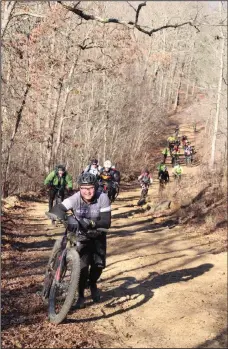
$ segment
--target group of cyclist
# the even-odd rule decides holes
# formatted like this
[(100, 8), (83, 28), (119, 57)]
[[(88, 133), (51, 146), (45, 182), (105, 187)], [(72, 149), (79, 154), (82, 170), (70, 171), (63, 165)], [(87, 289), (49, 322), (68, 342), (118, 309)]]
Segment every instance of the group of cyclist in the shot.
[[(106, 160), (103, 167), (99, 166), (97, 159), (92, 159), (90, 163), (81, 173), (77, 179), (78, 191), (72, 194), (73, 185), (72, 181), (72, 177), (66, 170), (65, 166), (59, 164), (45, 179), (44, 183), (49, 189), (49, 208), (48, 217), (54, 220), (60, 220), (67, 221), (67, 229), (71, 232), (77, 234), (77, 247), (80, 257), (80, 265), (79, 294), (75, 307), (80, 309), (85, 307), (85, 288), (90, 287), (92, 302), (99, 302), (101, 297), (100, 292), (97, 286), (97, 282), (101, 275), (102, 271), (106, 265), (106, 234), (105, 230), (110, 228), (111, 224), (111, 202), (115, 199), (120, 181), (120, 172), (113, 167), (109, 160)], [(53, 206), (53, 201), (57, 192), (60, 192), (62, 202)], [(64, 199), (65, 188), (70, 195)], [(79, 232), (77, 228), (79, 223), (80, 227)], [(66, 213), (71, 210), (71, 215)], [(97, 231), (98, 228), (105, 231)]]
[(191, 145), (191, 143), (186, 135), (181, 136), (183, 137), (173, 136), (171, 136), (167, 138), (168, 146), (162, 151), (164, 158), (164, 162), (166, 161), (167, 155), (171, 155), (171, 160), (173, 167), (179, 160), (180, 156), (180, 152), (181, 144), (184, 151), (185, 160), (186, 164), (190, 163), (190, 165), (193, 161), (193, 156), (195, 152), (194, 146)]
[[(197, 153), (186, 135), (183, 135), (181, 138), (179, 135), (179, 126), (177, 125), (174, 131), (174, 135), (168, 137), (166, 147), (162, 151), (163, 158), (161, 162), (157, 166), (159, 185), (159, 189), (164, 187), (170, 180), (170, 177), (168, 169), (166, 165), (167, 157), (170, 156), (171, 158), (171, 162), (173, 169), (172, 173), (179, 182), (183, 173), (183, 169), (180, 164), (180, 160), (181, 146), (184, 151), (186, 165), (192, 164), (193, 160), (193, 154)], [(142, 188), (145, 193), (145, 187), (148, 191), (149, 186), (153, 181), (152, 176), (148, 169), (144, 169), (138, 179)]]
[[(92, 159), (89, 164), (80, 174), (89, 173), (95, 175), (98, 183), (98, 191), (107, 193), (110, 200), (113, 202), (118, 194), (119, 190), (120, 176), (120, 172), (112, 165), (110, 160), (105, 160), (103, 167), (100, 166), (97, 159)], [(54, 200), (57, 194), (58, 194), (62, 202), (65, 196), (72, 194), (73, 186), (72, 176), (68, 173), (65, 166), (60, 164), (52, 171), (51, 171), (45, 179), (44, 184), (49, 191), (49, 211), (53, 206)]]
[[(120, 173), (112, 164), (110, 160), (106, 160), (101, 168), (97, 159), (92, 159), (89, 165), (82, 171), (77, 180), (79, 190), (75, 193), (72, 192), (73, 188), (73, 182), (72, 177), (63, 165), (56, 166), (55, 170), (51, 171), (45, 179), (44, 183), (49, 189), (49, 217), (68, 221), (68, 230), (78, 235), (78, 223), (80, 226), (79, 235), (77, 241), (77, 249), (80, 255), (80, 266), (79, 295), (75, 307), (80, 309), (85, 307), (85, 289), (89, 286), (93, 302), (99, 302), (101, 297), (100, 292), (97, 286), (97, 282), (101, 275), (106, 265), (106, 232), (97, 231), (98, 228), (109, 229), (111, 225), (111, 204), (115, 199), (118, 193), (120, 180)], [(168, 144), (162, 153), (164, 157), (157, 167), (159, 182), (167, 184), (170, 180), (170, 176), (166, 164), (167, 156), (178, 153), (180, 144), (178, 137), (179, 128), (175, 130), (175, 140), (168, 138)], [(153, 182), (152, 175), (146, 167), (137, 179), (147, 192), (149, 187)], [(174, 164), (173, 171), (175, 177), (181, 178), (183, 171), (179, 161)], [(185, 136), (183, 136), (182, 141), (185, 151), (188, 157), (189, 144)], [(58, 194), (62, 202), (53, 206), (54, 198)], [(65, 189), (68, 193), (67, 197), (64, 199), (65, 193)], [(67, 214), (69, 210), (73, 213), (71, 215)]]

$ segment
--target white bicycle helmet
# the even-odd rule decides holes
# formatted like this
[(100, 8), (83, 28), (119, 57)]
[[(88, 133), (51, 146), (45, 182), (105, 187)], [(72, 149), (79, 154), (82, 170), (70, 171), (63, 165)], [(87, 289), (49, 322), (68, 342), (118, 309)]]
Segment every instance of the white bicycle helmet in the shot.
[(106, 160), (104, 163), (104, 167), (107, 168), (111, 168), (112, 165), (110, 160)]

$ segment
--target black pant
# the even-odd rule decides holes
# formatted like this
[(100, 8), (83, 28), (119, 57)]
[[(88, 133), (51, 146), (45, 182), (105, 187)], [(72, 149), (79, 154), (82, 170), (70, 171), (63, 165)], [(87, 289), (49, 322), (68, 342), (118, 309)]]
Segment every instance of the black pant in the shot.
[(96, 238), (85, 241), (79, 243), (80, 245), (78, 249), (80, 255), (81, 267), (81, 271), (79, 283), (79, 295), (84, 296), (84, 291), (87, 285), (87, 281), (89, 280), (90, 287), (95, 287), (98, 280), (102, 273), (102, 271), (106, 265), (106, 234), (104, 233)]
[[(102, 271), (106, 265), (106, 233), (102, 233), (102, 235), (100, 235), (95, 238), (87, 239), (89, 238), (83, 238), (78, 243), (77, 249), (79, 253), (80, 257), (81, 269), (79, 284), (79, 295), (84, 297), (84, 291), (87, 286), (88, 279), (91, 287), (96, 286), (97, 281), (102, 273)], [(68, 216), (68, 229), (76, 233), (77, 229), (77, 224), (75, 218)]]
[(49, 212), (53, 206), (53, 203), (57, 193), (58, 193), (58, 189), (59, 190), (59, 194), (61, 198), (62, 202), (64, 199), (64, 188), (59, 189), (54, 187), (51, 187), (49, 191)]
[(116, 192), (116, 188), (113, 187), (113, 182), (111, 181), (107, 181), (109, 182), (101, 182), (99, 186), (98, 191), (103, 192), (104, 190), (104, 186), (107, 186), (107, 190), (106, 193), (107, 193), (110, 200), (114, 200), (115, 198)]

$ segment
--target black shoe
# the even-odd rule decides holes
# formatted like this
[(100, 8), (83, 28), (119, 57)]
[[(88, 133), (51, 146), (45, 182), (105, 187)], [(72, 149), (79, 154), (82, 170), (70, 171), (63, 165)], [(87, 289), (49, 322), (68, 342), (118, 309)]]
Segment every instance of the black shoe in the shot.
[(91, 292), (91, 296), (93, 300), (94, 303), (96, 303), (100, 301), (101, 297), (99, 289), (98, 290), (97, 286), (94, 286), (90, 287)]
[(80, 295), (74, 307), (76, 309), (82, 309), (86, 307), (85, 302), (85, 298), (81, 296)]

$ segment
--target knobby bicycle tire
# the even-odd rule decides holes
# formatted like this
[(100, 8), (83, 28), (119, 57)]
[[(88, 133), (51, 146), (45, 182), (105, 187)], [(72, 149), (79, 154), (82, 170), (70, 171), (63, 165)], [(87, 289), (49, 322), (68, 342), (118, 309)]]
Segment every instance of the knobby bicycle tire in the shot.
[[(62, 268), (65, 268), (67, 263), (71, 268), (70, 282), (67, 290), (67, 294), (63, 304), (60, 311), (57, 314), (55, 307), (56, 303), (57, 291), (58, 283), (55, 276), (50, 290), (48, 308), (48, 313), (50, 322), (57, 324), (61, 323), (67, 315), (74, 301), (78, 288), (80, 273), (80, 258), (78, 253), (75, 248), (70, 248), (67, 252), (65, 259), (66, 263), (62, 263)], [(62, 269), (60, 273), (64, 272)]]
[(49, 286), (49, 282), (52, 283), (54, 276), (54, 274), (52, 280), (47, 280), (51, 277), (50, 274), (49, 267), (51, 266), (52, 269), (55, 269), (54, 266), (56, 258), (58, 254), (61, 250), (61, 243), (62, 239), (61, 238), (57, 240), (56, 240), (52, 249), (51, 254), (49, 258), (45, 274), (44, 283), (42, 291), (42, 298), (43, 302), (47, 305), (48, 303), (48, 299), (51, 286), (50, 284)]
[(166, 185), (165, 181), (160, 181), (159, 184), (159, 192), (162, 192), (165, 188), (165, 183)]

